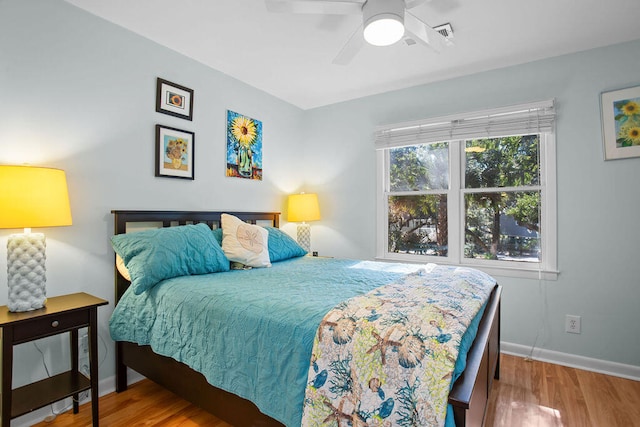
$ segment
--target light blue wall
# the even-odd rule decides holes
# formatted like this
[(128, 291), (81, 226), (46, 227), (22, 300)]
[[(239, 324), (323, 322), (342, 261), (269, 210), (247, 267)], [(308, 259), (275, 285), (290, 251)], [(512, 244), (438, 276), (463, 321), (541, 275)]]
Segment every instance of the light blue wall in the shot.
[[(640, 232), (635, 225), (639, 210), (640, 159), (603, 162), (598, 94), (602, 91), (640, 84), (640, 41), (407, 89), (307, 111), (297, 108), (59, 0), (0, 0), (0, 163), (46, 165), (67, 170), (74, 224), (70, 227), (47, 229), (48, 295), (85, 291), (113, 301), (113, 256), (108, 240), (113, 231), (110, 209), (174, 209), (283, 210), (285, 195), (302, 189), (319, 193), (323, 219), (313, 224), (312, 248), (322, 254), (372, 259), (375, 252), (375, 156), (371, 134), (377, 125), (553, 98), (557, 101), (559, 280), (552, 282), (498, 278), (505, 288), (503, 307), (503, 340), (522, 345), (533, 345), (543, 311), (548, 312), (538, 344), (552, 350), (640, 366), (640, 337), (634, 330), (640, 322), (640, 264), (637, 260)], [(228, 108), (264, 121), (264, 182), (225, 178), (225, 112)], [(162, 124), (196, 132), (196, 181), (154, 178), (154, 124)], [(155, 83), (158, 76), (195, 89), (194, 120), (190, 122), (155, 112)], [(16, 385), (44, 377), (39, 354), (29, 343), (18, 348)], [(100, 378), (113, 376), (113, 347), (106, 327), (112, 305), (100, 309)], [(67, 344), (57, 338), (44, 343), (45, 359), (54, 369), (63, 369), (60, 354)], [(564, 314), (582, 315), (582, 335), (564, 334)], [(6, 261), (0, 250), (0, 283), (6, 283)], [(6, 237), (15, 230), (0, 230), (0, 247), (6, 247)], [(6, 292), (0, 292), (0, 304), (6, 304)]]
[[(59, 0), (2, 0), (0, 7), (0, 164), (33, 164), (60, 168), (66, 170), (73, 218), (73, 226), (41, 230), (47, 235), (47, 291), (50, 296), (82, 291), (113, 301), (113, 253), (108, 240), (113, 232), (111, 209), (282, 210), (286, 195), (299, 190), (301, 169), (288, 153), (299, 152), (299, 129), (303, 116), (302, 110)], [(226, 108), (264, 121), (263, 182), (225, 177), (225, 130)], [(154, 177), (156, 123), (195, 132), (195, 181)], [(189, 121), (155, 112), (155, 93), (157, 76), (194, 89), (194, 119)], [(40, 355), (31, 343), (17, 348), (15, 384), (20, 385), (45, 376)], [(113, 346), (106, 327), (113, 306), (99, 308), (101, 379), (114, 375)], [(67, 348), (66, 342), (56, 336), (42, 345), (49, 368), (54, 372), (65, 369), (63, 354)], [(0, 249), (0, 283), (6, 287), (6, 249)], [(6, 248), (7, 236), (21, 230), (0, 230), (0, 248)], [(7, 292), (0, 290), (0, 304), (7, 304)]]
[[(559, 277), (557, 281), (543, 282), (497, 277), (504, 287), (502, 340), (526, 346), (533, 344), (541, 324), (538, 345), (549, 350), (640, 366), (640, 335), (635, 330), (640, 321), (640, 229), (637, 225), (640, 208), (640, 158), (604, 162), (603, 157), (599, 106), (601, 92), (640, 84), (640, 41), (628, 43), (392, 92), (311, 110), (306, 113), (308, 140), (306, 178), (320, 195), (324, 218), (313, 227), (315, 248), (321, 252), (350, 257), (369, 258), (375, 256), (375, 157), (372, 135), (374, 126), (555, 98), (557, 107), (558, 247)], [(565, 314), (582, 315), (582, 335), (564, 333)]]

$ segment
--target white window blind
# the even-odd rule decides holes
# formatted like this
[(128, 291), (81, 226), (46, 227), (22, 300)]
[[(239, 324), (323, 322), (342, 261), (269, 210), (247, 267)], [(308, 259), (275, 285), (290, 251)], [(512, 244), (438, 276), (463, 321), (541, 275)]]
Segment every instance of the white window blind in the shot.
[(375, 131), (375, 149), (384, 149), (419, 144), (468, 139), (487, 138), (545, 132), (553, 132), (555, 117), (554, 100), (525, 104), (485, 111), (478, 113), (467, 113), (377, 127)]

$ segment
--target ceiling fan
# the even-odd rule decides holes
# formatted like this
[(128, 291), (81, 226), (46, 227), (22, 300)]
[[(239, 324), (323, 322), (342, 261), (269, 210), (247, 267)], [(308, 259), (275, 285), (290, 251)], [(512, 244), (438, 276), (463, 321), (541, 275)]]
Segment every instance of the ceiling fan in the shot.
[(405, 37), (426, 45), (438, 52), (445, 47), (453, 44), (450, 39), (452, 34), (452, 30), (450, 24), (433, 28), (408, 11), (427, 0), (265, 0), (267, 8), (270, 12), (285, 13), (318, 14), (361, 14), (364, 22), (353, 34), (332, 62), (341, 66), (348, 64), (363, 46), (365, 42), (378, 46), (387, 46), (395, 43)]

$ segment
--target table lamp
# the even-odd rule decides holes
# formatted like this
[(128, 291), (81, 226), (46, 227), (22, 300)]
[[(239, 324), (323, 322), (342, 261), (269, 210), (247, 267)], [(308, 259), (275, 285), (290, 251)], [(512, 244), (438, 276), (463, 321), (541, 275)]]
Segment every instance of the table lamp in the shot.
[(288, 222), (301, 222), (297, 227), (297, 241), (300, 246), (308, 252), (310, 251), (310, 239), (311, 241), (310, 225), (305, 222), (310, 221), (321, 220), (317, 195), (313, 193), (299, 193), (301, 194), (290, 195), (288, 199)]
[(58, 169), (40, 167), (0, 165), (0, 229), (24, 228), (24, 233), (9, 235), (7, 246), (7, 269), (9, 293), (8, 304), (9, 311), (16, 312), (30, 311), (44, 307), (46, 300), (45, 237), (43, 233), (31, 233), (31, 227), (70, 226), (72, 221), (65, 172)]

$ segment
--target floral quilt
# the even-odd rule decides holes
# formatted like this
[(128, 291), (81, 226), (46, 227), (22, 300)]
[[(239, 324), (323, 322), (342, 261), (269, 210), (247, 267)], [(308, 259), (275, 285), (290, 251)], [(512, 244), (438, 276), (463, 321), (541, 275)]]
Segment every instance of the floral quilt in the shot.
[(305, 396), (302, 426), (444, 426), (452, 376), (461, 340), (469, 324), (488, 298), (496, 281), (478, 270), (431, 265), (426, 269), (405, 276), (394, 283), (380, 287), (364, 295), (352, 298), (338, 305), (324, 317), (316, 334)]

